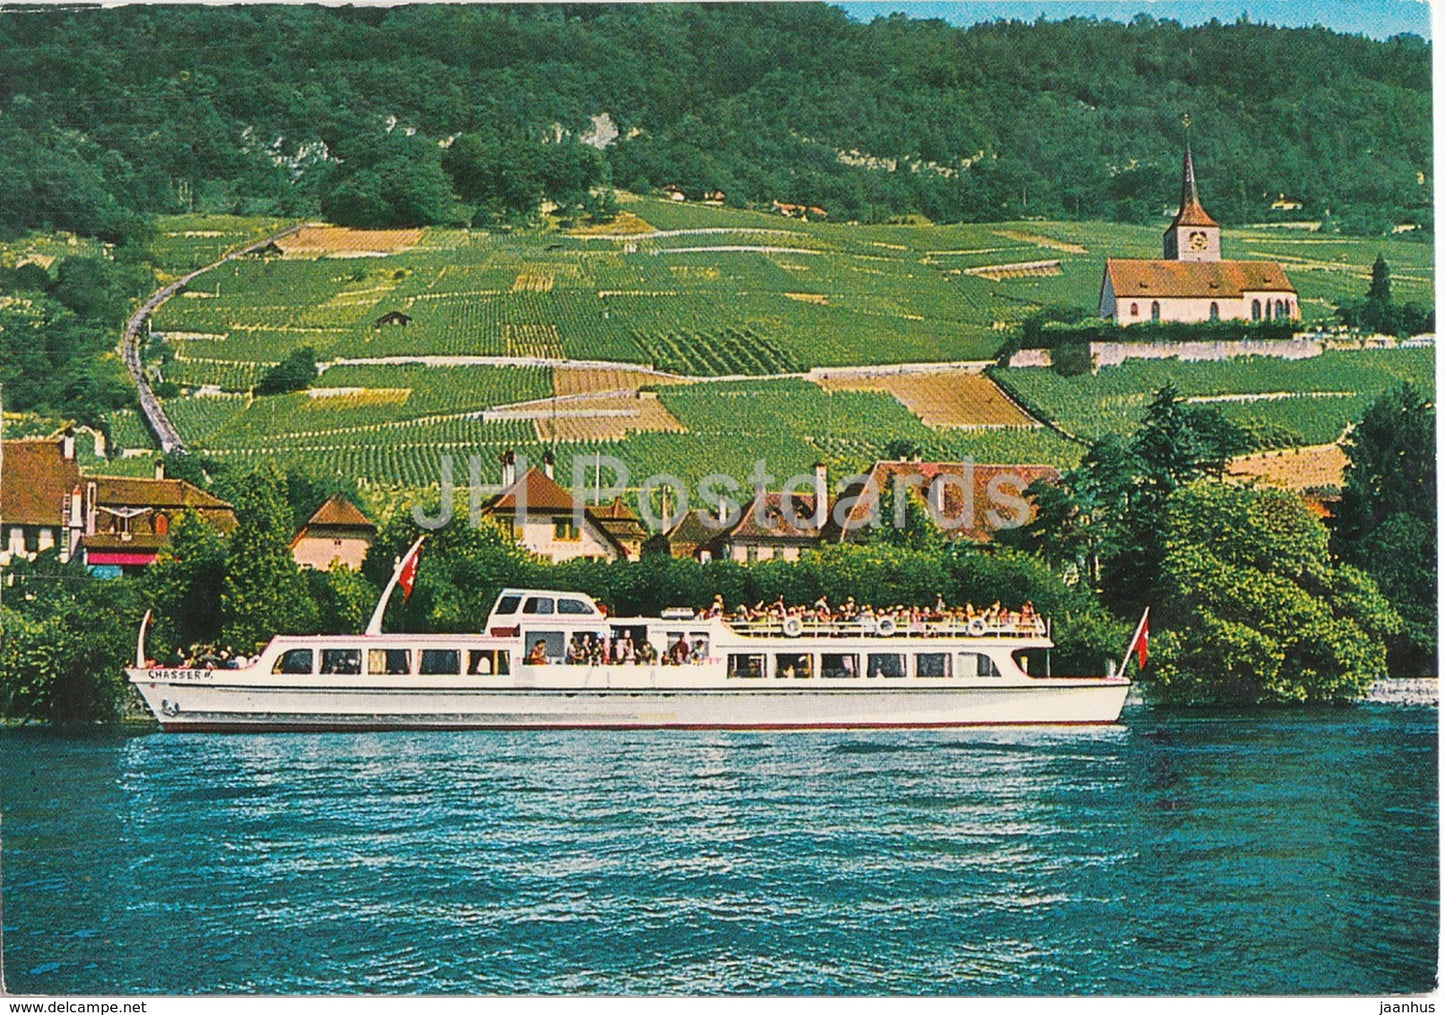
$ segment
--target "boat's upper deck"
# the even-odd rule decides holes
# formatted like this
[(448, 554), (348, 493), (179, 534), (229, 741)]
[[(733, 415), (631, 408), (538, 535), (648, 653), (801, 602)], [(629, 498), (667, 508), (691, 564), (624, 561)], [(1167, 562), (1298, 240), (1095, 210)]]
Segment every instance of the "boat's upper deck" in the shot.
[(727, 610), (719, 596), (709, 609), (669, 608), (658, 617), (613, 617), (586, 594), (548, 590), (506, 589), (500, 593), (485, 628), (491, 634), (516, 635), (521, 623), (589, 627), (601, 622), (617, 625), (650, 625), (688, 623), (716, 624), (741, 637), (772, 638), (823, 637), (834, 638), (871, 637), (982, 638), (1044, 641), (1050, 636), (1049, 625), (1028, 602), (1016, 612), (996, 604), (980, 611), (971, 605), (949, 606), (939, 599), (933, 607), (899, 606), (880, 608), (857, 606), (851, 598), (834, 610), (822, 598), (810, 606), (787, 605), (781, 598), (773, 604)]

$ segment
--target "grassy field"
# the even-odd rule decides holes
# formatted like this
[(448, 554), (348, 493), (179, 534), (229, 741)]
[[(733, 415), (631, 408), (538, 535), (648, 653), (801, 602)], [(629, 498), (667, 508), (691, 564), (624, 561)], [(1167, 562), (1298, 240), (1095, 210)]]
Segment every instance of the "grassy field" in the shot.
[[(628, 219), (620, 228), (514, 233), (436, 229), (402, 235), (309, 230), (290, 243), (285, 257), (252, 257), (203, 276), (160, 309), (153, 323), (174, 354), (164, 373), (187, 391), (167, 405), (193, 450), (240, 464), (269, 456), (386, 485), (436, 483), (441, 454), (481, 456), (485, 477), (496, 480), (500, 451), (514, 446), (535, 460), (555, 442), (562, 473), (602, 452), (627, 461), (635, 479), (663, 470), (692, 483), (714, 471), (744, 477), (759, 457), (780, 477), (824, 460), (836, 471), (865, 467), (893, 441), (908, 440), (934, 458), (1075, 464), (1082, 447), (1029, 419), (982, 378), (941, 372), (915, 378), (834, 376), (812, 384), (810, 369), (993, 359), (1015, 324), (1049, 304), (1094, 311), (1107, 256), (1159, 257), (1163, 225), (1027, 222), (934, 226), (805, 222), (759, 212), (624, 197)], [(1393, 379), (1407, 377), (1434, 391), (1431, 353), (1330, 353), (1302, 364), (1253, 359), (1222, 364), (1132, 363), (1091, 377), (1064, 378), (1047, 371), (994, 371), (1012, 398), (1081, 437), (1132, 429), (1149, 397), (1167, 379), (1282, 443), (1328, 443)], [(1300, 290), (1307, 319), (1328, 319), (1337, 300), (1362, 296), (1377, 252), (1391, 261), (1397, 299), (1430, 303), (1432, 247), (1413, 241), (1338, 239), (1303, 231), (1226, 230), (1225, 256), (1279, 259)], [(155, 244), (162, 264), (178, 273), (290, 222), (186, 215), (163, 221)], [(365, 363), (327, 368), (312, 393), (253, 400), (246, 394), (265, 368), (305, 344), (323, 360), (423, 357), (513, 357), (528, 365)], [(131, 413), (112, 419), (122, 446), (145, 447), (149, 439)], [(411, 318), (406, 326), (375, 323), (393, 309)]]

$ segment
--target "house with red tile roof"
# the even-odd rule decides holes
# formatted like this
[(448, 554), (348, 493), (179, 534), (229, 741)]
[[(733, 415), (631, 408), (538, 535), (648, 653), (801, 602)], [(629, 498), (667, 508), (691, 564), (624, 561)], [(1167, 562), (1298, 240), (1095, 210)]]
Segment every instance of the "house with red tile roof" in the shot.
[(636, 559), (640, 557), (643, 543), (649, 538), (650, 533), (644, 524), (618, 496), (610, 504), (592, 505), (587, 509), (596, 521), (625, 551), (628, 559)]
[(67, 434), (64, 438), (7, 440), (0, 447), (0, 564), (7, 565), (17, 558), (30, 559), (47, 550), (58, 548), (61, 560), (66, 562), (76, 553), (85, 525), (84, 487), (75, 454), (74, 436)]
[(594, 509), (576, 501), (572, 494), (554, 480), (550, 459), (543, 468), (531, 467), (520, 477), (515, 476), (515, 454), (509, 451), (502, 456), (504, 490), (483, 507), (483, 516), (492, 518), (530, 551), (555, 562), (577, 558), (616, 560), (629, 558), (629, 554), (623, 538), (614, 534), (608, 523), (620, 529), (623, 521), (615, 516), (604, 520)]
[(160, 462), (154, 478), (83, 476), (76, 460), (73, 434), (57, 439), (4, 441), (0, 451), (0, 565), (56, 548), (63, 562), (79, 555), (88, 567), (140, 568), (153, 562), (168, 540), (169, 529), (182, 514), (193, 513), (205, 518), (226, 534), (238, 524), (232, 506), (181, 479), (166, 479)]
[[(825, 466), (816, 464), (811, 488), (796, 492), (758, 492), (742, 511), (725, 512), (722, 525), (717, 511), (689, 510), (666, 534), (671, 554), (705, 561), (723, 559), (748, 562), (778, 558), (795, 561), (804, 550), (830, 542), (867, 542), (882, 526), (903, 525), (910, 496), (921, 499), (933, 520), (950, 537), (988, 543), (997, 530), (1022, 526), (1032, 519), (1033, 506), (1023, 493), (1034, 481), (1058, 482), (1059, 470), (1049, 465), (899, 461), (877, 461), (864, 475), (830, 499)], [(820, 497), (827, 510), (819, 514)]]
[(840, 496), (841, 511), (836, 504), (825, 536), (833, 541), (865, 542), (882, 526), (903, 526), (910, 497), (920, 498), (934, 521), (949, 537), (987, 543), (998, 530), (1023, 526), (1033, 519), (1033, 506), (1023, 494), (1034, 481), (1058, 482), (1060, 472), (1050, 465), (927, 462), (922, 461), (876, 461), (861, 482), (853, 482)]
[(827, 516), (818, 514), (818, 504), (829, 505), (826, 466), (820, 463), (815, 465), (811, 484), (807, 490), (757, 491), (746, 505), (723, 505), (721, 511), (697, 509), (687, 511), (666, 534), (671, 555), (707, 561), (725, 559), (748, 562), (778, 558), (795, 561), (804, 550), (823, 543)]
[(349, 499), (338, 493), (331, 496), (313, 513), (291, 544), (292, 554), (299, 566), (328, 571), (336, 563), (352, 570), (360, 570), (366, 555), (376, 536), (377, 526)]
[(80, 545), (87, 567), (141, 568), (150, 565), (168, 543), (170, 530), (181, 516), (189, 514), (203, 518), (225, 535), (235, 531), (237, 518), (231, 505), (184, 480), (165, 477), (163, 463), (157, 462), (154, 478), (103, 476), (86, 477), (85, 486), (86, 522)]
[(1269, 321), (1299, 318), (1299, 296), (1282, 267), (1276, 261), (1235, 261), (1222, 259), (1221, 228), (1200, 203), (1191, 150), (1186, 149), (1179, 211), (1164, 235), (1164, 259), (1107, 259), (1101, 287), (1099, 316), (1126, 326), (1142, 322), (1201, 322), (1215, 320)]

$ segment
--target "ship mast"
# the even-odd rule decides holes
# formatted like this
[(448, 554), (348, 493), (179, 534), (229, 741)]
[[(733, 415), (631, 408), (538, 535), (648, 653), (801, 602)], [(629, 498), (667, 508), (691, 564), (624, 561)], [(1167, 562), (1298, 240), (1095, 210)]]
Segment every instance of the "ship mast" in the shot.
[[(383, 617), (390, 597), (403, 574), (414, 561), (426, 536), (424, 535), (416, 540), (408, 551), (396, 563), (393, 574), (381, 595), (365, 631), (366, 635), (380, 635)], [(410, 595), (410, 586), (407, 586), (407, 595)]]

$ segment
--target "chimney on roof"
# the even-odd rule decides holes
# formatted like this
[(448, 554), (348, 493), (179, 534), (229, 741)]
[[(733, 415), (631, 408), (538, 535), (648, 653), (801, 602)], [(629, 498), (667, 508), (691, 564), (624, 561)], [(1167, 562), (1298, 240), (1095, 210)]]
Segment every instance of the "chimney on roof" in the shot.
[(509, 487), (516, 482), (516, 455), (514, 450), (509, 449), (502, 454), (500, 459), (502, 467), (502, 479), (504, 487)]
[(73, 428), (66, 428), (62, 435), (62, 458), (67, 461), (73, 461), (75, 458), (75, 432)]
[(828, 518), (828, 484), (826, 463), (818, 462), (813, 465), (815, 502), (814, 523), (815, 527), (821, 530), (824, 526)]
[(543, 464), (545, 475), (550, 479), (554, 479), (555, 465), (555, 456), (551, 450), (546, 450), (543, 456)]
[(165, 479), (165, 461), (163, 457), (157, 457), (154, 466), (154, 479), (161, 480)]

